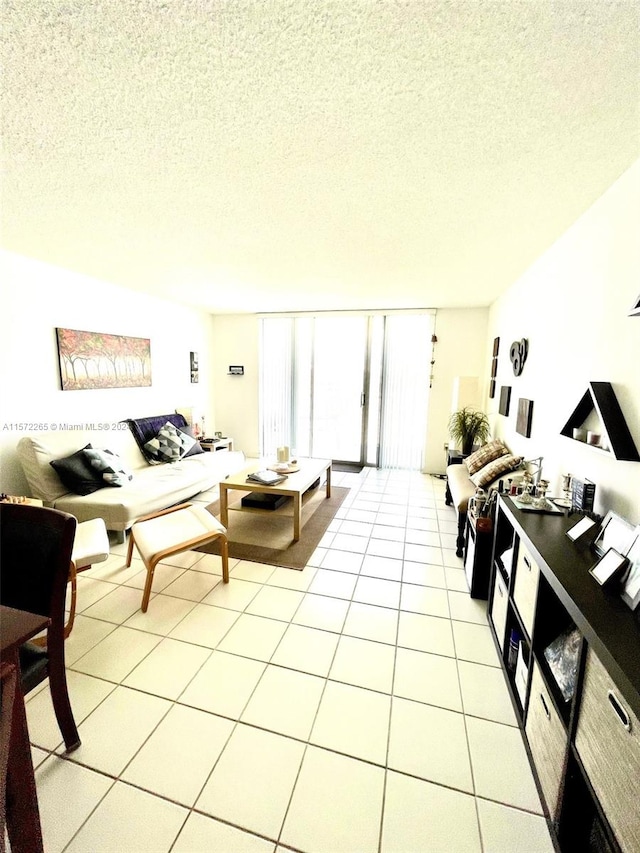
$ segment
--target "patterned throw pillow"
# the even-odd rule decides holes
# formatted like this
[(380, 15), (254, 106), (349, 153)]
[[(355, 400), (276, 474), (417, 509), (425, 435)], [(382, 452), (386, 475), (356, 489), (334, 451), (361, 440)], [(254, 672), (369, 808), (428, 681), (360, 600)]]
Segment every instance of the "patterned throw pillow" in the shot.
[(196, 440), (177, 428), (168, 421), (159, 431), (158, 434), (144, 445), (146, 451), (153, 459), (163, 462), (175, 462), (182, 458), (195, 444)]
[(467, 457), (464, 461), (470, 475), (474, 474), (486, 465), (498, 458), (505, 455), (509, 452), (507, 448), (501, 440), (497, 439), (487, 443)]
[(523, 457), (517, 457), (510, 454), (506, 454), (491, 462), (469, 477), (476, 487), (482, 488), (488, 485), (501, 476), (518, 468), (523, 461)]
[(94, 469), (101, 473), (103, 479), (108, 485), (115, 486), (123, 486), (134, 477), (132, 473), (126, 470), (123, 466), (119, 457), (111, 451), (107, 449), (85, 449), (83, 453)]

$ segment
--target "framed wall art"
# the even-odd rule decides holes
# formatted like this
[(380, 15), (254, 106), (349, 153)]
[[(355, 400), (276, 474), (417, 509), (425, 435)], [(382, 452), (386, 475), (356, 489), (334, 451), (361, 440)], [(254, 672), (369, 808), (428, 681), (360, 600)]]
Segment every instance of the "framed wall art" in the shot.
[(511, 386), (502, 386), (500, 392), (499, 413), (505, 417), (509, 415), (510, 407), (511, 390)]
[(533, 406), (533, 401), (523, 398), (519, 398), (518, 405), (516, 427), (516, 431), (520, 434), (526, 437), (530, 437), (531, 433)]
[(151, 370), (150, 339), (61, 328), (56, 328), (58, 356), (61, 386), (62, 390), (87, 390), (151, 386)]
[(199, 368), (198, 353), (191, 351), (190, 354), (190, 380), (193, 385), (199, 382)]
[(494, 340), (493, 347), (491, 369), (491, 376), (489, 388), (489, 397), (494, 398), (496, 390), (496, 380), (498, 365), (498, 356), (499, 352), (500, 338), (496, 337)]

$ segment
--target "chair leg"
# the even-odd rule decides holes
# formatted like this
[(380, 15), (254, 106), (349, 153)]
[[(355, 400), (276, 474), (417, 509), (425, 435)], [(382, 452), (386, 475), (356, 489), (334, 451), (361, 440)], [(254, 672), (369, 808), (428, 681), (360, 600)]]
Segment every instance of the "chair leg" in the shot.
[(222, 534), (220, 536), (220, 548), (222, 564), (223, 583), (229, 583), (228, 549), (228, 540), (226, 535)]
[(141, 608), (142, 612), (146, 612), (148, 607), (152, 586), (156, 563), (146, 564), (147, 572), (147, 576), (144, 589)]
[(127, 557), (125, 566), (130, 567), (132, 559), (133, 550), (134, 544), (134, 533), (132, 528), (129, 535), (129, 540), (127, 552)]
[(58, 724), (64, 740), (67, 753), (75, 750), (81, 743), (71, 706), (69, 698), (64, 659), (64, 653), (53, 654), (49, 645), (50, 654), (48, 667), (49, 682), (53, 706)]
[(64, 638), (66, 639), (70, 634), (74, 624), (77, 601), (77, 572), (74, 564), (72, 562), (70, 569), (71, 599), (69, 617), (66, 625), (64, 629)]

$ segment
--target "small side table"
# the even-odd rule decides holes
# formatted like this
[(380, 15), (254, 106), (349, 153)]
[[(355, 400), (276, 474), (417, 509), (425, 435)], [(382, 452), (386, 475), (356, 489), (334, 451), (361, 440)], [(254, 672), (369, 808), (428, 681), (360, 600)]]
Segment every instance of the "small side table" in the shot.
[(208, 452), (212, 452), (225, 450), (232, 451), (233, 449), (233, 438), (227, 437), (217, 439), (200, 439), (200, 445), (203, 450)]
[(468, 454), (463, 454), (461, 450), (455, 449), (447, 449), (447, 465), (457, 464), (461, 464)]
[(488, 599), (489, 583), (491, 568), (493, 537), (493, 519), (489, 517), (477, 517), (472, 513), (468, 511), (465, 529), (464, 558), (464, 566), (471, 597), (484, 600)]

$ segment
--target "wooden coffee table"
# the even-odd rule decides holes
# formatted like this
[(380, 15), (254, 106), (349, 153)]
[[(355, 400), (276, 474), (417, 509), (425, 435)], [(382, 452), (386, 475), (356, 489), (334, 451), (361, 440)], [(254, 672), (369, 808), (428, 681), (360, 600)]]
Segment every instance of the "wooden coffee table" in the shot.
[[(277, 485), (267, 486), (252, 482), (247, 482), (247, 475), (268, 468), (268, 463), (256, 463), (220, 482), (220, 520), (226, 528), (229, 522), (228, 503), (228, 493), (230, 489), (249, 492), (267, 493), (292, 497), (294, 506), (293, 517), (293, 542), (300, 539), (302, 496), (316, 480), (326, 473), (326, 498), (331, 497), (331, 460), (308, 458), (298, 459), (298, 471), (287, 474), (287, 479)], [(269, 510), (254, 509), (253, 511), (264, 512)]]

